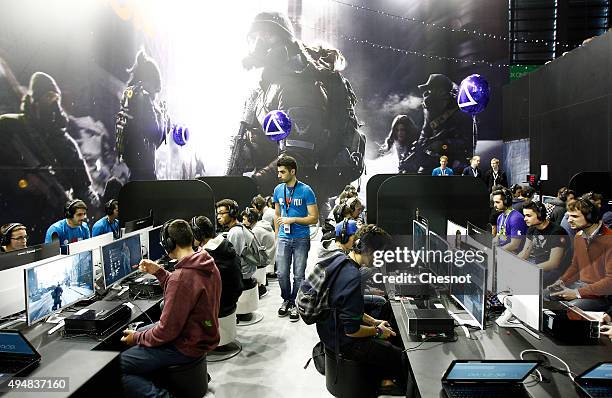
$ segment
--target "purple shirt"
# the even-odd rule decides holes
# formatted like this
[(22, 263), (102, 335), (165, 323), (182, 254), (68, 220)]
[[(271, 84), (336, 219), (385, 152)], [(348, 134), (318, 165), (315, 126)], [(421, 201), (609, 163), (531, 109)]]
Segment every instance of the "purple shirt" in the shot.
[(503, 212), (498, 216), (497, 223), (497, 228), (499, 240), (499, 246), (503, 246), (509, 243), (512, 238), (525, 238), (528, 228), (521, 213), (513, 209), (509, 213)]

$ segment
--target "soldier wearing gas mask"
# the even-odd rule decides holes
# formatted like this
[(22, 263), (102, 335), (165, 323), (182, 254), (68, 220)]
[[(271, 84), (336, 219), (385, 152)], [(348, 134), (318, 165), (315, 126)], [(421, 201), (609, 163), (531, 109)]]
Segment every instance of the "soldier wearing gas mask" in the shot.
[(67, 132), (68, 118), (61, 105), (61, 92), (55, 80), (47, 74), (38, 71), (31, 76), (28, 93), (23, 97), (21, 104), (22, 113), (0, 115), (0, 135), (2, 142), (0, 153), (0, 214), (10, 214), (32, 228), (29, 232), (32, 244), (41, 243), (47, 227), (57, 216), (66, 201), (71, 197), (79, 197), (94, 205), (98, 204), (97, 194), (91, 190), (92, 180), (77, 143)]
[(400, 171), (407, 173), (427, 173), (438, 164), (438, 159), (442, 156), (448, 156), (449, 164), (456, 172), (461, 172), (467, 163), (467, 159), (472, 156), (472, 123), (469, 116), (459, 111), (456, 96), (456, 86), (447, 76), (440, 74), (431, 74), (426, 83), (418, 86), (423, 96), (423, 102), (424, 122), (418, 139), (414, 144), (409, 153), (400, 163)]

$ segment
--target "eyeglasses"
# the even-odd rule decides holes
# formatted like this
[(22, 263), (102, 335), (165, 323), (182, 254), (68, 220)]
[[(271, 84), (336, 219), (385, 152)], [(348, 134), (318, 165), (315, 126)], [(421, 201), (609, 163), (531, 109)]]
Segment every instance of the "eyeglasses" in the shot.
[(24, 241), (28, 239), (28, 236), (27, 235), (23, 236), (14, 238), (11, 238), (11, 240), (22, 241)]

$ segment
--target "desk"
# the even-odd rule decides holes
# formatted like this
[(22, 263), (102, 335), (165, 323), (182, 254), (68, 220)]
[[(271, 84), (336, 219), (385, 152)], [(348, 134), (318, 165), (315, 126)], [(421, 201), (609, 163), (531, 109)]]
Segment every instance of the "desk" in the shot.
[[(158, 320), (161, 313), (159, 305), (162, 298), (152, 299), (129, 300), (136, 306), (132, 309), (130, 320), (124, 324), (118, 326), (104, 337), (96, 338), (86, 336), (78, 337), (62, 336), (63, 330), (50, 335), (46, 333), (55, 325), (42, 322), (27, 328), (24, 322), (13, 327), (20, 330), (41, 355), (40, 365), (31, 373), (23, 377), (69, 377), (69, 383), (70, 391), (49, 394), (54, 397), (83, 396), (91, 396), (90, 392), (100, 391), (98, 387), (103, 386), (103, 391), (118, 391), (119, 386), (119, 353), (127, 347), (119, 341), (126, 324), (136, 321), (150, 322), (145, 313), (154, 320)], [(5, 397), (28, 397), (30, 394), (40, 396), (40, 393), (9, 392), (1, 395)]]
[[(544, 334), (540, 333), (541, 340), (536, 339), (524, 331), (513, 329), (503, 329), (494, 324), (491, 328), (481, 331), (471, 332), (472, 340), (467, 338), (461, 329), (456, 329), (458, 340), (454, 342), (425, 342), (417, 349), (406, 352), (411, 365), (411, 373), (422, 398), (442, 397), (441, 378), (453, 359), (519, 359), (520, 352), (526, 349), (537, 349), (551, 353), (566, 361), (574, 373), (579, 374), (597, 362), (609, 360), (612, 356), (612, 345), (608, 339), (602, 339), (600, 344), (595, 346), (559, 346)], [(540, 383), (527, 389), (533, 397), (574, 398), (578, 396), (570, 379), (566, 376), (540, 369), (545, 378), (551, 379), (551, 383)], [(406, 316), (399, 302), (393, 300), (392, 307), (405, 348), (415, 347), (420, 343), (411, 340), (404, 325)], [(562, 364), (551, 358), (552, 366), (563, 368)], [(537, 359), (536, 355), (532, 354), (525, 357), (529, 359)]]

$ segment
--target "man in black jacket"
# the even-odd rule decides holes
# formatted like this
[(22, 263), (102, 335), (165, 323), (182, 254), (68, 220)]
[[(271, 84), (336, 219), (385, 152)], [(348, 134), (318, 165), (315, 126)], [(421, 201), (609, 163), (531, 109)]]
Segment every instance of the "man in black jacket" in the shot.
[(238, 298), (240, 297), (243, 289), (240, 259), (237, 255), (232, 244), (221, 235), (216, 235), (214, 227), (210, 219), (205, 216), (196, 216), (191, 221), (191, 225), (194, 235), (194, 245), (204, 249), (212, 256), (221, 276), (222, 286), (219, 314), (219, 319), (230, 315), (236, 310)]
[(485, 173), (484, 180), (487, 185), (489, 191), (492, 192), (494, 186), (499, 185), (504, 187), (508, 187), (508, 181), (506, 173), (499, 167), (500, 163), (499, 159), (493, 158), (491, 161), (491, 168)]

